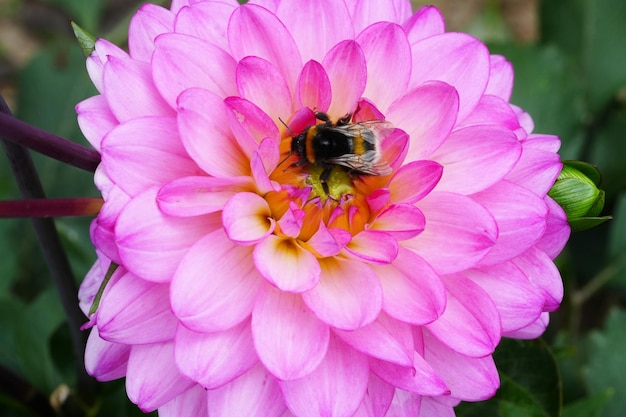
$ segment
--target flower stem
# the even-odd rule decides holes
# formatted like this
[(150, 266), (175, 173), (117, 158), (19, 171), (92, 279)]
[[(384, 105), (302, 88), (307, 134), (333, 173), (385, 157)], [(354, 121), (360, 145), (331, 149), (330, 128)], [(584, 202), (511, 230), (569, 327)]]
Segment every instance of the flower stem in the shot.
[[(65, 163), (90, 172), (94, 172), (100, 162), (100, 156), (97, 151), (88, 148), (35, 127), (17, 119), (10, 114), (3, 111), (0, 114), (0, 136), (3, 140), (27, 147), (35, 151)], [(7, 106), (1, 98), (4, 107)]]
[[(77, 383), (79, 395), (84, 403), (91, 403), (94, 397), (95, 387), (95, 382), (86, 372), (82, 362), (86, 343), (87, 334), (80, 331), (81, 324), (86, 320), (78, 305), (77, 294), (77, 288), (69, 262), (63, 248), (53, 220), (48, 218), (33, 218), (32, 223), (53, 281), (58, 293), (67, 318), (76, 362)], [(21, 194), (26, 199), (45, 199), (43, 188), (28, 150), (19, 145), (4, 140), (0, 140), (7, 156)], [(4, 118), (14, 120), (9, 108), (0, 96), (0, 112)], [(0, 139), (5, 134), (6, 126), (1, 123), (3, 129), (0, 133)], [(28, 130), (21, 132), (25, 134)]]
[(39, 217), (83, 216), (93, 216), (97, 215), (103, 203), (102, 198), (72, 198), (68, 199), (35, 199), (4, 201), (0, 201), (0, 218), (15, 217), (28, 217), (32, 218)]

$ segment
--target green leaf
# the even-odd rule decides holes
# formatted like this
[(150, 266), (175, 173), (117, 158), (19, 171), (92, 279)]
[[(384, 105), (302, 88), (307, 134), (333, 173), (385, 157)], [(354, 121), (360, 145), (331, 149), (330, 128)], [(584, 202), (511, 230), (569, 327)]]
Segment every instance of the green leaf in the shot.
[(610, 314), (606, 322), (604, 331), (595, 331), (589, 335), (589, 362), (586, 374), (586, 380), (589, 391), (593, 394), (600, 394), (605, 393), (609, 390), (615, 393), (612, 399), (606, 403), (606, 406), (601, 414), (602, 417), (623, 417), (626, 409), (626, 357), (624, 353), (626, 349), (626, 312), (622, 310), (614, 310)]
[(611, 390), (606, 390), (590, 397), (583, 399), (571, 404), (566, 405), (563, 410), (563, 417), (599, 417), (606, 404), (615, 395)]
[(612, 223), (609, 235), (608, 253), (610, 257), (615, 257), (622, 253), (626, 253), (626, 193), (621, 193), (618, 198), (614, 210), (615, 219)]
[(95, 45), (96, 39), (94, 36), (87, 32), (77, 24), (73, 20), (71, 23), (73, 31), (80, 46), (85, 56), (88, 57), (92, 54), (95, 49)]
[(26, 307), (23, 303), (8, 295), (0, 295), (0, 363), (10, 369), (17, 374), (21, 374), (21, 366), (18, 360), (18, 356), (20, 348), (16, 342), (15, 337), (19, 324), (16, 318), (22, 316)]
[[(618, 193), (626, 188), (626, 105), (620, 107), (615, 109), (608, 114), (605, 121), (597, 127), (597, 134), (592, 138), (590, 155), (588, 159), (592, 161), (599, 166), (603, 174), (604, 183), (603, 187), (607, 194), (607, 200), (612, 201)], [(626, 74), (626, 65), (624, 71)]]
[(614, 218), (611, 216), (604, 216), (602, 217), (583, 217), (569, 221), (569, 224), (573, 232), (578, 232), (590, 229), (598, 226)]
[(81, 22), (81, 25), (94, 32), (98, 27), (99, 22), (102, 11), (105, 4), (105, 0), (45, 0), (45, 2), (55, 5), (64, 10), (70, 19)]

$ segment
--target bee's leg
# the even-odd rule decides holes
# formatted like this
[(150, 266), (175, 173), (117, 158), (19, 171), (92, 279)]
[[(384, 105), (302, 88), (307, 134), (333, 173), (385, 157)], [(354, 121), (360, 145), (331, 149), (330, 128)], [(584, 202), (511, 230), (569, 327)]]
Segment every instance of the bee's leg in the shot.
[(329, 187), (327, 183), (328, 178), (329, 179), (333, 166), (331, 165), (327, 165), (329, 166), (325, 166), (324, 170), (322, 172), (319, 177), (320, 182), (324, 191), (326, 195), (329, 195)]
[(349, 124), (351, 119), (352, 119), (352, 114), (349, 113), (347, 114), (337, 121), (337, 125), (340, 126)]

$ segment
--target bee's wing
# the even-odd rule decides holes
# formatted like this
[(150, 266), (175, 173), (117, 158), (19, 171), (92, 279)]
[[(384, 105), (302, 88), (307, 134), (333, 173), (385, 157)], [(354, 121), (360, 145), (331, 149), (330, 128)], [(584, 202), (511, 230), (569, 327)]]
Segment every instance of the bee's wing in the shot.
[(370, 144), (372, 149), (367, 150), (360, 154), (345, 154), (338, 157), (329, 158), (327, 162), (340, 165), (345, 166), (359, 173), (378, 176), (385, 176), (391, 174), (392, 170), (390, 166), (383, 160), (380, 150), (380, 137), (384, 137), (388, 132), (392, 130), (389, 123), (382, 121), (369, 121), (349, 125), (332, 127), (345, 135), (354, 138), (360, 138), (365, 142)]

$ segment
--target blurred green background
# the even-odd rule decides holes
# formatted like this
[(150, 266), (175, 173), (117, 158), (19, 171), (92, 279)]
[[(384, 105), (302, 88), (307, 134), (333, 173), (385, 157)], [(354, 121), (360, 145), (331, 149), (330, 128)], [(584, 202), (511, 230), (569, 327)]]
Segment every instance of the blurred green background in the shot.
[[(562, 308), (551, 316), (551, 324), (542, 341), (531, 342), (504, 341), (495, 354), (501, 374), (502, 387), (495, 399), (479, 404), (462, 404), (457, 410), (457, 416), (623, 417), (626, 403), (626, 161), (626, 0), (452, 0), (427, 2), (442, 8), (450, 30), (464, 30), (484, 40), (493, 52), (506, 56), (515, 66), (516, 81), (512, 102), (529, 111), (535, 122), (535, 132), (556, 134), (562, 138), (561, 157), (588, 161), (598, 166), (603, 174), (606, 193), (605, 214), (612, 214), (615, 219), (594, 229), (575, 234), (557, 262), (563, 276), (566, 293)], [(71, 32), (70, 18), (94, 35), (125, 45), (129, 18), (140, 3), (133, 0), (0, 0), (0, 91), (19, 119), (87, 146), (77, 126), (74, 107), (78, 101), (95, 94), (85, 70), (84, 57)], [(32, 395), (57, 398), (64, 387), (77, 388), (68, 325), (28, 219), (0, 219), (0, 375), (8, 375), (32, 387)], [(33, 154), (48, 197), (98, 196), (91, 174)], [(56, 223), (78, 284), (96, 257), (88, 236), (89, 218), (59, 218)], [(85, 416), (125, 416), (142, 415), (125, 397), (123, 381), (99, 384), (97, 401)], [(15, 398), (0, 377), (0, 417), (53, 415), (24, 406), (23, 399)], [(20, 198), (4, 155), (0, 157), (0, 199), (7, 200)]]

